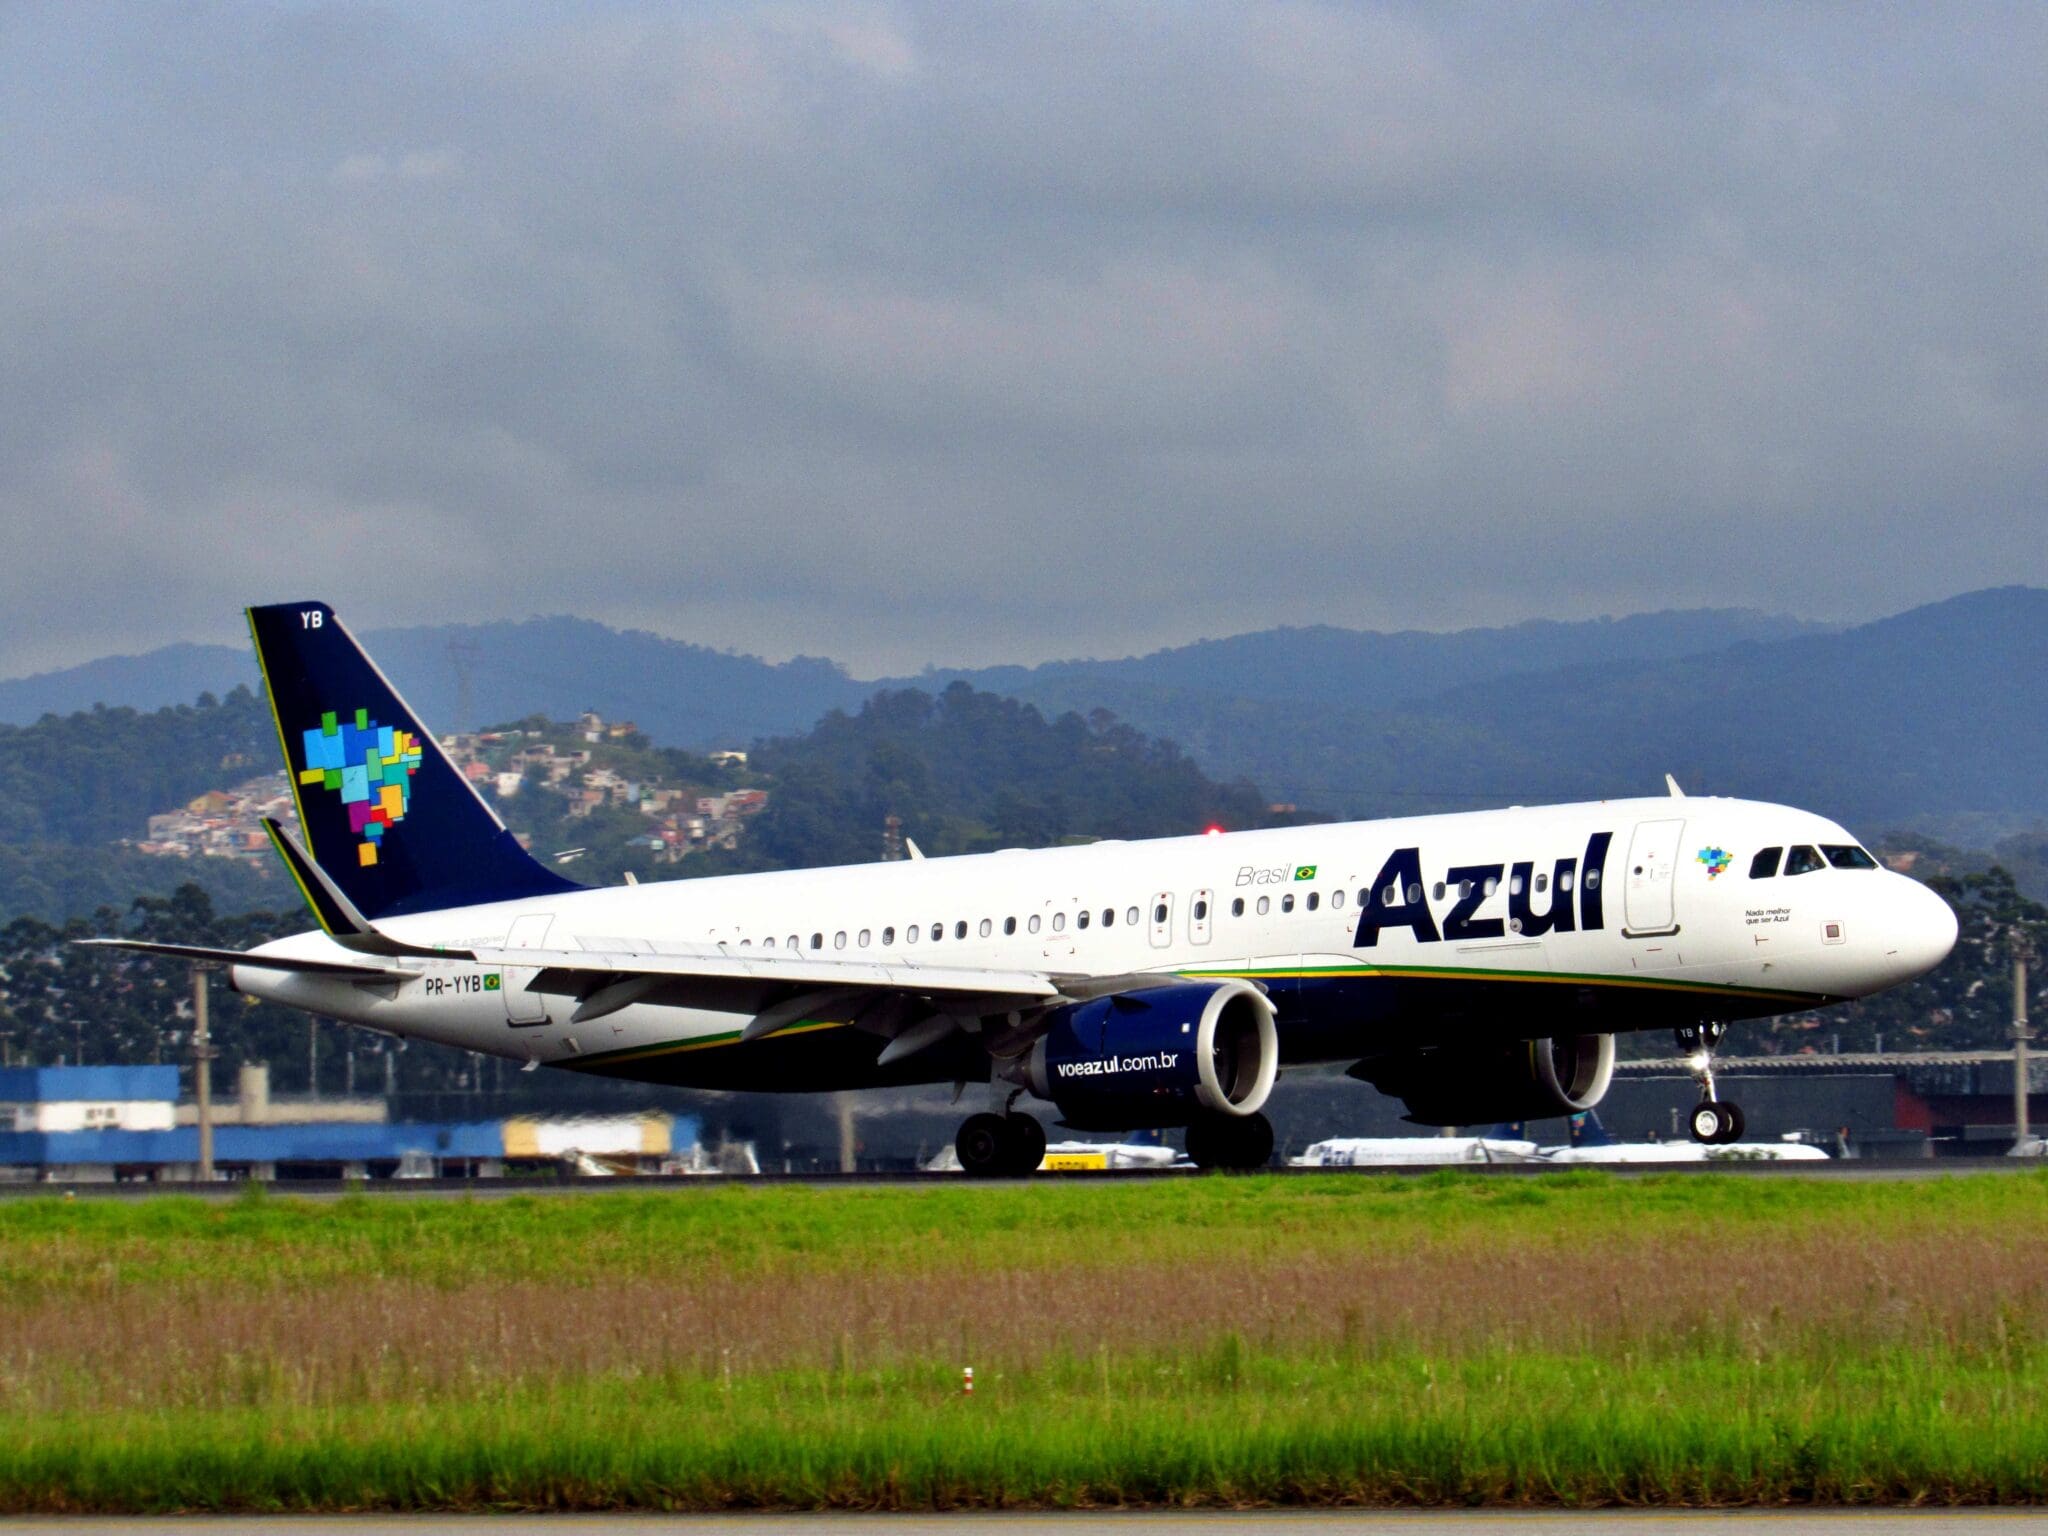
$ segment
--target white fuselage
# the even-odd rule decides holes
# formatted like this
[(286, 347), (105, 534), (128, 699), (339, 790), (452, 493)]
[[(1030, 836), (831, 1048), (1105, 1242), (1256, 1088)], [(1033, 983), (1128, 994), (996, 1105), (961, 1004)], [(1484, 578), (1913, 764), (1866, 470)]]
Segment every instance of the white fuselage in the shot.
[[(1926, 971), (1949, 952), (1956, 924), (1946, 903), (1915, 881), (1879, 868), (1822, 867), (1809, 873), (1751, 878), (1751, 859), (1763, 847), (1854, 847), (1856, 840), (1832, 821), (1790, 807), (1718, 798), (1658, 798), (1493, 811), (622, 886), (392, 918), (381, 927), (410, 945), (605, 950), (714, 945), (835, 960), (1032, 971), (1058, 976), (1254, 977), (1278, 1008), (1281, 1055), (1288, 1060), (1343, 1060), (1399, 1037), (1431, 1045), (1433, 1030), (1478, 1028), (1535, 1038), (1579, 1017), (1586, 1031), (1660, 1027), (1678, 1020), (1761, 1016), (1867, 994)], [(405, 980), (371, 983), (236, 967), (238, 990), (375, 1028), (519, 1059), (661, 1080), (769, 1088), (831, 1086), (789, 1078), (790, 1040), (737, 1042), (747, 1015), (645, 1002), (576, 1025), (574, 998), (528, 991), (519, 967), (407, 959)], [(330, 938), (310, 932), (264, 948), (297, 957), (348, 958)], [(753, 1054), (778, 1081), (753, 1081), (743, 1066)], [(807, 1023), (811, 1035), (839, 1027), (829, 1016)]]

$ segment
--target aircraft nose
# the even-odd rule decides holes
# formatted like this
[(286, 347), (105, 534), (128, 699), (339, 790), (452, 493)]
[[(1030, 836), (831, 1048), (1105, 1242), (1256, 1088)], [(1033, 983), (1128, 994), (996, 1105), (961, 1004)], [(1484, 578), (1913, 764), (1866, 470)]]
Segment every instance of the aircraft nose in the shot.
[(1910, 889), (1902, 892), (1886, 957), (1895, 963), (1900, 981), (1918, 976), (1938, 966), (1952, 951), (1959, 931), (1955, 911), (1941, 895), (1916, 881), (1900, 876)]

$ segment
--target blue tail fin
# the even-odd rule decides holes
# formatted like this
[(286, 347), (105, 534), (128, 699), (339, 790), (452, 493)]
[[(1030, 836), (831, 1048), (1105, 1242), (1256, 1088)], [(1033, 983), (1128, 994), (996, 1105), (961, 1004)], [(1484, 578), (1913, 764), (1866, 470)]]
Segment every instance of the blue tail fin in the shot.
[(307, 851), (352, 905), (367, 919), (561, 892), (576, 886), (532, 860), (459, 772), (326, 604), (307, 602), (250, 608), (248, 619), (277, 725)]
[(1608, 1132), (1594, 1110), (1588, 1110), (1569, 1118), (1570, 1144), (1574, 1146), (1587, 1147), (1611, 1146), (1618, 1144), (1612, 1134)]

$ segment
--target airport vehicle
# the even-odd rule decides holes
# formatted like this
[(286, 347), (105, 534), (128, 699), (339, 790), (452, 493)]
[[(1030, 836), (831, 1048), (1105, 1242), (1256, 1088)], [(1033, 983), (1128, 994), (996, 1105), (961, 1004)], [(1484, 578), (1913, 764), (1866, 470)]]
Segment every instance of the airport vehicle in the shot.
[(1701, 1096), (1690, 1122), (1701, 1142), (1733, 1141), (1742, 1115), (1715, 1093), (1711, 1054), (1728, 1022), (1859, 997), (1925, 972), (1950, 951), (1957, 922), (1938, 895), (1879, 864), (1836, 823), (1790, 806), (1669, 796), (584, 889), (524, 852), (323, 602), (252, 607), (248, 615), (298, 807), (299, 837), (273, 822), (269, 830), (320, 928), (242, 952), (108, 939), (93, 942), (225, 965), (236, 990), (365, 1026), (543, 1065), (641, 1080), (736, 1089), (811, 1090), (938, 1082), (989, 1084), (989, 1108), (965, 1118), (955, 1145), (969, 1173), (1028, 1171), (1043, 1157), (1045, 1129), (1016, 1103), (1031, 1093), (1076, 1131), (1184, 1127), (1188, 1156), (1202, 1167), (1263, 1167), (1273, 1149), (1263, 1105), (1284, 1062), (1350, 1062), (1349, 1073), (1404, 1101), (1413, 1122), (1468, 1126), (1590, 1109), (1608, 1087), (1615, 1032), (1670, 1027), (1693, 1059)]

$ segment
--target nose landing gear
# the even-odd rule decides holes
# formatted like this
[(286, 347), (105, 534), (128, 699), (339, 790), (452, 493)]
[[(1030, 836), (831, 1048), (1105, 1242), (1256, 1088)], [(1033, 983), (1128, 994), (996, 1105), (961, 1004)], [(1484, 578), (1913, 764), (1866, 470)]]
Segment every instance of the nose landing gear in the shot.
[(1707, 1144), (1728, 1144), (1740, 1140), (1745, 1128), (1745, 1119), (1739, 1105), (1719, 1098), (1712, 1068), (1712, 1054), (1726, 1032), (1726, 1022), (1712, 1021), (1678, 1028), (1674, 1032), (1675, 1042), (1700, 1088), (1701, 1097), (1689, 1119), (1691, 1134), (1696, 1142)]

